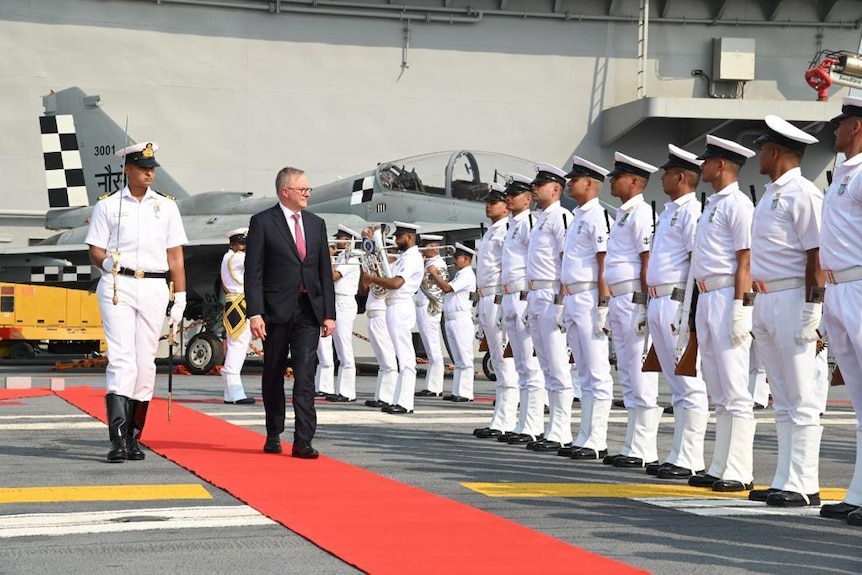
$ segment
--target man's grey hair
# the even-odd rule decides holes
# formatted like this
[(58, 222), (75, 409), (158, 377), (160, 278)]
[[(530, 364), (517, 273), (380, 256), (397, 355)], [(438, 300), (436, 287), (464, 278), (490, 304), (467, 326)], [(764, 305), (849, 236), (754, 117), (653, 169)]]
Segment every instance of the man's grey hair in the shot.
[(277, 196), (279, 194), (281, 189), (289, 184), (293, 178), (299, 177), (305, 173), (303, 170), (291, 167), (283, 167), (278, 173), (275, 182)]

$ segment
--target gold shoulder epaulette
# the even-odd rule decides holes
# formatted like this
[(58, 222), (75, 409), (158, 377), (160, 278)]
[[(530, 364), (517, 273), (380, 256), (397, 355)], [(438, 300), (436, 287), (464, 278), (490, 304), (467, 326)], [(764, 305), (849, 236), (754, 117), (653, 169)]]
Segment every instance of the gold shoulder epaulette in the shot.
[(157, 190), (153, 190), (155, 193), (173, 201), (177, 200), (176, 199), (176, 197), (165, 193), (160, 192)]
[(98, 197), (99, 202), (100, 201), (105, 199), (116, 193), (116, 192), (120, 190), (115, 190), (115, 191), (107, 193), (103, 195)]

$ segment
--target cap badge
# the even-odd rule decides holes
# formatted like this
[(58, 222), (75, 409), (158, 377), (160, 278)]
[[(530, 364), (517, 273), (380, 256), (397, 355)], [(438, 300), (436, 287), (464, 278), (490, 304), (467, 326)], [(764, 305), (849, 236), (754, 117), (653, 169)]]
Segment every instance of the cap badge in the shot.
[(154, 158), (154, 152), (153, 148), (152, 143), (147, 143), (143, 150), (141, 152), (141, 156), (144, 158)]

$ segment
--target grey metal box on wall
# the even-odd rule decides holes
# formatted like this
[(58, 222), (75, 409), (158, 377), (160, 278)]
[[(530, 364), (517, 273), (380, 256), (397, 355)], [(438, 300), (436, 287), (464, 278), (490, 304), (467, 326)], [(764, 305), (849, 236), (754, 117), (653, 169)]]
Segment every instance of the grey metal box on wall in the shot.
[(755, 39), (751, 38), (713, 38), (713, 81), (749, 81), (755, 79)]

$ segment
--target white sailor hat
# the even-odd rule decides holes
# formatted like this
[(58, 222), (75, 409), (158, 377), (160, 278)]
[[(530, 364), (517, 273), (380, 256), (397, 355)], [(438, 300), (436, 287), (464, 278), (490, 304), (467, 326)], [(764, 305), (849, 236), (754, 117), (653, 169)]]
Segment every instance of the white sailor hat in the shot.
[(117, 157), (125, 158), (125, 163), (143, 167), (159, 167), (160, 165), (155, 159), (155, 152), (160, 148), (157, 142), (144, 142), (143, 143), (135, 144), (122, 149), (116, 152)]
[(384, 237), (384, 247), (387, 248), (393, 248), (397, 247), (397, 245), (394, 239), (390, 237), (386, 237), (385, 239)]
[(460, 242), (457, 242), (454, 244), (455, 250), (454, 256), (467, 255), (471, 257), (475, 256), (476, 252), (473, 248), (471, 248)]
[(831, 119), (830, 122), (835, 123), (848, 117), (862, 117), (862, 98), (850, 96), (843, 97), (841, 114)]
[(586, 176), (603, 182), (609, 173), (609, 171), (595, 164), (577, 156), (572, 156), (572, 169), (564, 176), (569, 179)]
[(393, 223), (395, 226), (394, 237), (405, 233), (411, 233), (416, 234), (420, 226), (412, 223), (394, 221)]
[(755, 145), (759, 146), (766, 142), (771, 142), (798, 152), (804, 152), (808, 145), (817, 143), (818, 139), (788, 122), (779, 116), (773, 115), (767, 115), (764, 119), (768, 130), (754, 141)]
[(647, 178), (653, 173), (657, 171), (657, 167), (617, 151), (614, 155), (614, 167), (608, 176), (613, 177), (625, 173), (631, 174)]
[(711, 158), (721, 158), (729, 160), (741, 166), (745, 164), (746, 160), (754, 156), (755, 152), (735, 142), (718, 137), (710, 134), (706, 138), (706, 150), (696, 158), (702, 161)]
[(507, 184), (506, 191), (506, 195), (519, 195), (526, 192), (530, 192), (532, 188), (532, 179), (517, 173), (508, 173), (504, 176)]
[(337, 230), (334, 235), (335, 239), (340, 237), (345, 238), (355, 238), (357, 239), (361, 237), (359, 233), (342, 224), (339, 224)]
[(231, 243), (241, 242), (245, 242), (247, 237), (248, 229), (247, 227), (240, 227), (232, 230), (224, 234), (224, 237), (229, 239)]
[(695, 172), (700, 173), (703, 160), (698, 159), (696, 155), (672, 144), (668, 144), (668, 160), (659, 167), (665, 170), (675, 167)]
[(428, 243), (439, 242), (443, 241), (444, 237), (442, 235), (430, 234), (419, 234), (419, 240), (423, 243)]
[(492, 182), (489, 187), (490, 188), (488, 192), (482, 199), (483, 202), (488, 202), (505, 201), (506, 197), (506, 186), (496, 182)]
[(562, 186), (566, 186), (566, 172), (550, 164), (539, 163), (535, 165), (536, 176), (532, 182), (532, 185), (539, 185), (548, 182), (553, 182), (558, 183)]

